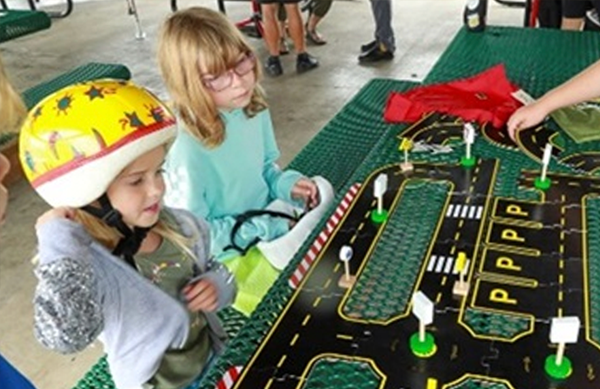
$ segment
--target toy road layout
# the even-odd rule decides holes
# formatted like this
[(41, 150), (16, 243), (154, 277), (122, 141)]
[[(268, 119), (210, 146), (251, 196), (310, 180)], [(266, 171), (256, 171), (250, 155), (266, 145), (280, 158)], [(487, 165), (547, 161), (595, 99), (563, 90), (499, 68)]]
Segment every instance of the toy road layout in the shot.
[[(292, 290), (266, 333), (252, 340), (257, 346), (245, 361), (226, 356), (225, 367), (235, 371), (234, 389), (266, 388), (447, 389), (487, 388), (500, 389), (598, 389), (600, 382), (600, 177), (595, 176), (599, 161), (594, 153), (581, 153), (558, 132), (537, 128), (521, 135), (519, 151), (506, 134), (483, 126), (479, 130), (472, 150), (477, 163), (469, 169), (459, 163), (464, 152), (463, 123), (451, 117), (433, 114), (380, 144), (354, 175), (358, 177), (327, 224), (288, 283)], [(552, 318), (577, 317), (581, 322), (576, 343), (567, 344), (564, 353), (572, 367), (564, 377), (554, 378), (544, 368), (548, 360), (556, 358), (557, 345), (549, 340)], [(416, 356), (409, 346), (409, 338), (418, 331), (419, 322), (411, 312), (413, 295), (419, 290), (434, 303), (434, 317), (426, 332), (434, 338), (435, 347), (427, 356)], [(552, 183), (546, 191), (536, 189), (533, 182), (540, 174), (541, 164), (530, 157), (541, 157), (546, 142), (555, 142), (547, 177)], [(382, 206), (389, 214), (381, 224), (371, 220), (378, 207), (374, 194), (374, 183), (381, 174), (387, 175), (387, 189), (382, 198)], [(345, 245), (353, 249), (348, 272), (357, 278), (350, 288), (339, 287), (338, 281), (346, 275), (339, 251)], [(453, 286), (460, 276), (456, 261), (459, 251), (467, 255), (462, 274), (470, 289), (464, 297), (453, 296)], [(401, 169), (402, 155), (398, 150), (400, 137), (410, 139), (414, 146), (409, 156), (414, 170), (405, 172)], [(577, 159), (576, 168), (566, 163)]]

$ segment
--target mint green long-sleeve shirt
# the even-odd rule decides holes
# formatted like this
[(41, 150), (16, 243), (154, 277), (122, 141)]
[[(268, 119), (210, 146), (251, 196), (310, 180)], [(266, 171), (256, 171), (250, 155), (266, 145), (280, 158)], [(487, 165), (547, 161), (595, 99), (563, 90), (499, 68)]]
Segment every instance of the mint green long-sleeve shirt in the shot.
[[(301, 176), (299, 172), (288, 170), (283, 172), (276, 163), (280, 155), (275, 138), (269, 110), (264, 110), (252, 118), (247, 118), (242, 109), (222, 113), (225, 124), (225, 140), (221, 145), (211, 149), (206, 147), (182, 127), (168, 154), (165, 168), (166, 172), (167, 190), (165, 201), (167, 205), (186, 209), (209, 222), (211, 234), (211, 253), (221, 260), (238, 253), (233, 250), (224, 250), (231, 242), (230, 235), (235, 222), (235, 216), (250, 210), (264, 209), (270, 202), (276, 199), (293, 202), (290, 196), (292, 187)], [(264, 241), (269, 241), (286, 233), (289, 228), (289, 219), (261, 216), (250, 219), (238, 231), (234, 241), (243, 248), (257, 237)]]

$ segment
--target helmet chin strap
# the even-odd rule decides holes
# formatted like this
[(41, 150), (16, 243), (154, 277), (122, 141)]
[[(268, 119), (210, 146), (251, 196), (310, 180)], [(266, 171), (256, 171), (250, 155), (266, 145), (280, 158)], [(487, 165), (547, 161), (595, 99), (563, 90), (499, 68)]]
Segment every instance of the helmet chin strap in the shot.
[(108, 225), (117, 229), (123, 236), (119, 241), (112, 253), (116, 256), (123, 257), (128, 264), (135, 268), (133, 256), (137, 253), (148, 232), (153, 227), (147, 228), (134, 227), (132, 231), (123, 221), (121, 213), (113, 207), (107, 195), (103, 194), (98, 200), (100, 208), (88, 205), (81, 208), (81, 209), (105, 222)]

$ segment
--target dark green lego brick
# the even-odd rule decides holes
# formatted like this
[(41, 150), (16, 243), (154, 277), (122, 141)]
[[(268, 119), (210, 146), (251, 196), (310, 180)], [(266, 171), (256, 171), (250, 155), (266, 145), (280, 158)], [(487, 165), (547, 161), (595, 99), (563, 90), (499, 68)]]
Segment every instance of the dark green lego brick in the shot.
[(508, 341), (512, 340), (518, 336), (532, 330), (531, 325), (531, 321), (525, 317), (495, 312), (484, 311), (467, 307), (463, 320), (466, 325), (469, 326), (474, 333), (481, 336), (491, 336), (495, 338), (500, 338)]
[[(410, 180), (406, 186), (397, 206), (390, 215), (385, 229), (370, 259), (351, 292), (348, 300), (342, 309), (345, 314), (351, 317), (372, 321), (384, 322), (405, 312), (413, 292), (413, 281), (417, 278), (436, 226), (450, 189), (448, 182), (416, 180)], [(421, 227), (415, 229), (416, 224)]]
[(589, 272), (589, 284), (590, 289), (589, 292), (591, 311), (591, 336), (594, 341), (600, 342), (600, 198), (591, 198), (586, 200), (586, 217), (587, 241)]
[(342, 389), (375, 389), (380, 388), (381, 378), (371, 367), (368, 363), (359, 361), (345, 360), (332, 357), (326, 357), (318, 360), (313, 367), (307, 377), (306, 383), (301, 387), (304, 389), (327, 389), (331, 388)]

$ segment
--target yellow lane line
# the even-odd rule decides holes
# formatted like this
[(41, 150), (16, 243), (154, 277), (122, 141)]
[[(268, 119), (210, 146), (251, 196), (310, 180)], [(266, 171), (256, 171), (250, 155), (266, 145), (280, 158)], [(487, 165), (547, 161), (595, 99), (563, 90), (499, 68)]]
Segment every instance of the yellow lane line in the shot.
[(299, 334), (295, 334), (293, 338), (290, 343), (290, 346), (294, 346), (299, 337)]
[(302, 326), (305, 326), (308, 322), (310, 320), (311, 316), (310, 314), (307, 314), (302, 323)]
[(283, 364), (285, 360), (287, 357), (287, 355), (283, 355), (280, 360), (278, 364), (277, 365), (278, 368), (280, 368)]

